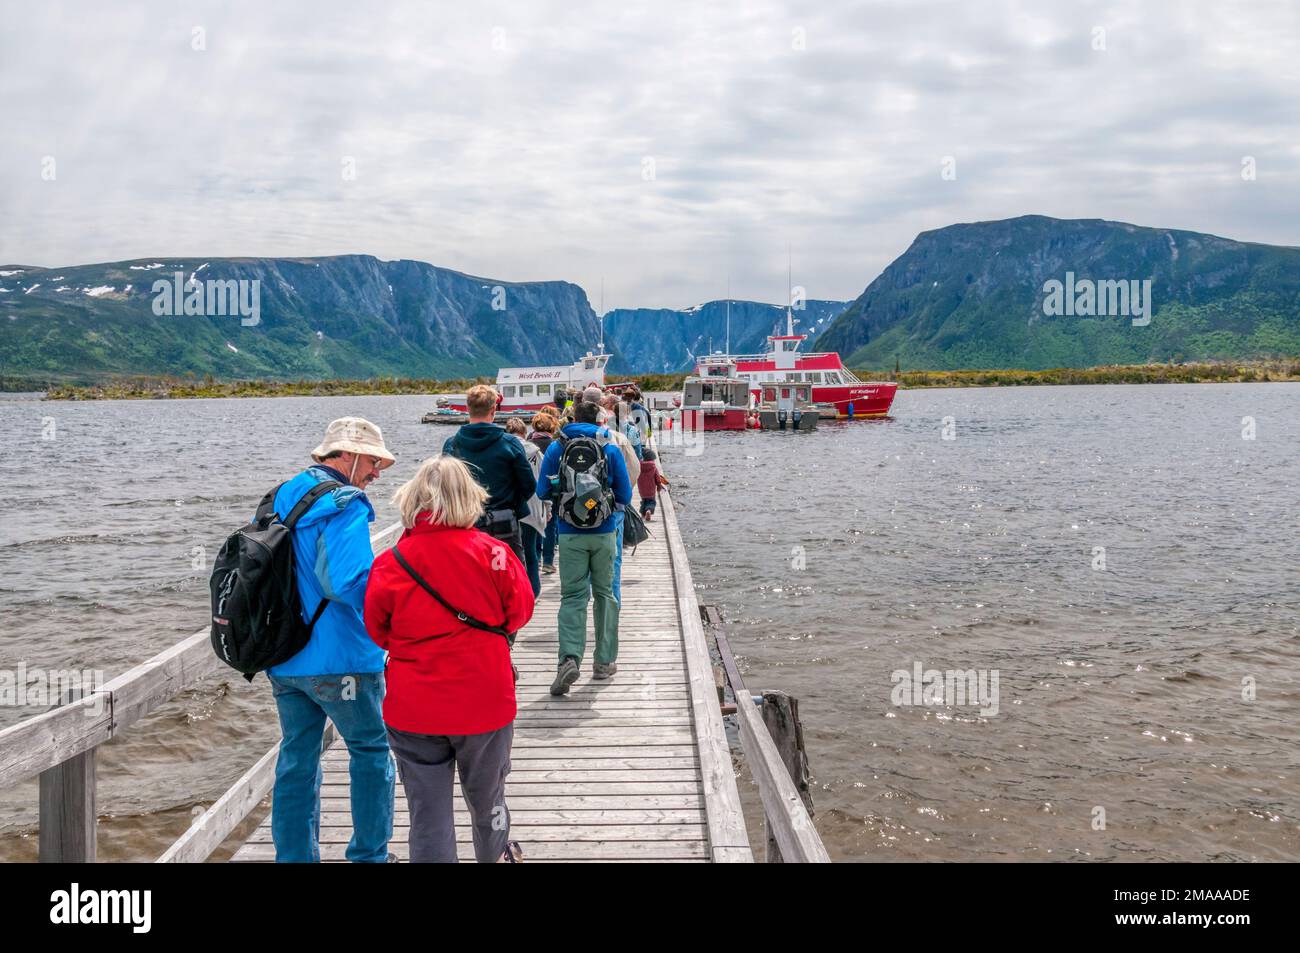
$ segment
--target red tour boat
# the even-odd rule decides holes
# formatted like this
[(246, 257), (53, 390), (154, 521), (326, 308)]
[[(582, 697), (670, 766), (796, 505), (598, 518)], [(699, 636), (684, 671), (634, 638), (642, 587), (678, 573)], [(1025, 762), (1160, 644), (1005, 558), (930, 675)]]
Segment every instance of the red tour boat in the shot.
[[(799, 354), (798, 348), (808, 335), (794, 334), (791, 310), (787, 307), (787, 334), (769, 336), (770, 351), (760, 355), (727, 355), (726, 360), (734, 363), (735, 376), (748, 382), (751, 392), (757, 395), (765, 383), (812, 384), (812, 401), (817, 404), (833, 405), (837, 419), (884, 417), (888, 414), (897, 389), (895, 382), (862, 381), (845, 366), (837, 352)], [(705, 362), (701, 361), (696, 368), (697, 374)]]

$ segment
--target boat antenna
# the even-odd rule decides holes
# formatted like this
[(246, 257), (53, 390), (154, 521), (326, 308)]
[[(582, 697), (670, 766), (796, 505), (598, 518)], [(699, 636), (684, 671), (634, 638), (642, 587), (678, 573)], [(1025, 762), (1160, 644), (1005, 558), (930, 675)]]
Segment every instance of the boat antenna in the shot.
[(604, 354), (603, 333), (603, 323), (605, 314), (604, 301), (604, 280), (602, 275), (600, 286), (600, 296), (599, 339), (597, 347), (597, 353)]
[(788, 276), (786, 298), (787, 296), (787, 305), (786, 309), (787, 325), (786, 333), (788, 337), (793, 335), (793, 323), (791, 307), (791, 302), (793, 293), (792, 276), (792, 263), (790, 246), (788, 244)]
[(728, 274), (727, 283), (726, 321), (726, 348), (725, 353), (730, 355), (729, 321), (730, 295), (730, 280)]

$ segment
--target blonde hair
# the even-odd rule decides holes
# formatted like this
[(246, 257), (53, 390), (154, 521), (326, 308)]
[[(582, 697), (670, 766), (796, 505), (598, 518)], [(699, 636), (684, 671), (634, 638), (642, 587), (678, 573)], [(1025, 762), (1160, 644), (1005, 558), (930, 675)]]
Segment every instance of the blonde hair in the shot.
[(527, 431), (527, 427), (522, 418), (514, 417), (507, 419), (505, 428), (508, 433), (516, 435), (526, 435)]
[(473, 527), (482, 514), (489, 494), (475, 480), (466, 464), (457, 458), (449, 455), (440, 455), (425, 460), (411, 479), (396, 490), (391, 500), (399, 512), (403, 526), (409, 529), (414, 526), (421, 513), (430, 513), (427, 522), (462, 528)]
[(467, 408), (470, 415), (477, 417), (485, 417), (496, 409), (498, 396), (496, 391), (489, 385), (476, 385), (468, 390), (466, 396)]

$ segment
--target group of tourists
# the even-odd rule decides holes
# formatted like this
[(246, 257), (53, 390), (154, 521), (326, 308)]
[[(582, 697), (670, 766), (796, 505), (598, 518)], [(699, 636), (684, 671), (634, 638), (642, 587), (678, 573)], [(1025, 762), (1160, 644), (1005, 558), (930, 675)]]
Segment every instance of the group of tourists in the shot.
[[(663, 477), (650, 445), (651, 418), (635, 389), (616, 395), (595, 387), (558, 394), (556, 402), (525, 419), (495, 420), (501, 398), (492, 387), (480, 384), (466, 393), (469, 420), (392, 495), (404, 531), (395, 545), (374, 557), (368, 527), (376, 516), (365, 490), (395, 461), (378, 426), (359, 417), (331, 421), (307, 469), (269, 493), (254, 524), (281, 523), (291, 536), (302, 648), (266, 668), (283, 729), (272, 801), (272, 834), (279, 862), (319, 862), (321, 748), (327, 718), (348, 747), (353, 832), (345, 856), (353, 862), (390, 862), (396, 779), (403, 783), (410, 817), (409, 858), (413, 863), (457, 861), (453, 783), (458, 774), (478, 862), (520, 862), (524, 851), (512, 838), (504, 788), (509, 769), (518, 674), (510, 659), (515, 635), (532, 617), (544, 574), (559, 573), (558, 664), (550, 695), (565, 696), (584, 671), (588, 606), (593, 606), (595, 635), (589, 677), (602, 681), (616, 676), (625, 524), (652, 520)], [(237, 579), (223, 578), (223, 598), (214, 572), (214, 646), (225, 642)], [(641, 498), (639, 513), (630, 509), (634, 483)]]

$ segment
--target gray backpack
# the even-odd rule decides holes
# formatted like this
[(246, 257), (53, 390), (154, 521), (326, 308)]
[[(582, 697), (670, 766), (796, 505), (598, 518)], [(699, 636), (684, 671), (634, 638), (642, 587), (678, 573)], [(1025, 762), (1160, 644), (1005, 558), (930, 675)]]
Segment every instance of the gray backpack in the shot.
[(596, 529), (613, 513), (615, 502), (609, 477), (605, 453), (606, 439), (602, 437), (579, 436), (569, 437), (559, 435), (556, 439), (562, 444), (558, 470), (559, 482), (558, 517), (578, 529)]

